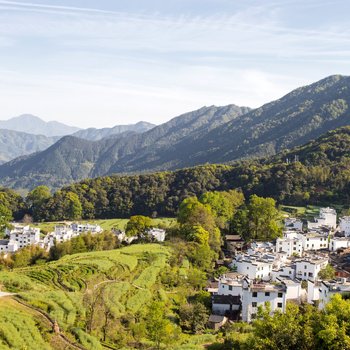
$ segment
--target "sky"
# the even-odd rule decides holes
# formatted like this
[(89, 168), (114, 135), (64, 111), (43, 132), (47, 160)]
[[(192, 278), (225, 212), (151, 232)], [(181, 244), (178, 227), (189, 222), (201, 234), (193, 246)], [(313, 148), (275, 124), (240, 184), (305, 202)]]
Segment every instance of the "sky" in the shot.
[(350, 1), (328, 0), (149, 0), (62, 0), (0, 1), (0, 119), (4, 120), (25, 113), (31, 113), (47, 121), (54, 120), (81, 127), (108, 127), (120, 124), (129, 124), (142, 120), (160, 124), (178, 115), (205, 106), (235, 104), (254, 108), (281, 97), (293, 89), (316, 81), (333, 74), (350, 75), (350, 27), (349, 23)]

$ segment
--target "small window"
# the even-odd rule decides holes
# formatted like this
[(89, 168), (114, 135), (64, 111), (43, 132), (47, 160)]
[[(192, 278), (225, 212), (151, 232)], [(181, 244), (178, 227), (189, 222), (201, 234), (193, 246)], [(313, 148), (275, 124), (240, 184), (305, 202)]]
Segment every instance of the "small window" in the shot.
[(304, 269), (307, 269), (307, 266), (305, 264)]
[(251, 315), (251, 319), (256, 319), (257, 316), (256, 313), (252, 313)]
[(265, 296), (270, 296), (270, 292), (265, 292)]
[(252, 307), (257, 307), (257, 302), (252, 302)]
[(253, 292), (252, 295), (252, 297), (257, 297), (257, 292)]
[(279, 292), (278, 295), (279, 298), (283, 297), (283, 293), (281, 292)]
[(232, 286), (229, 286), (229, 290), (232, 291)]
[(282, 308), (282, 303), (277, 303), (277, 307), (280, 308)]

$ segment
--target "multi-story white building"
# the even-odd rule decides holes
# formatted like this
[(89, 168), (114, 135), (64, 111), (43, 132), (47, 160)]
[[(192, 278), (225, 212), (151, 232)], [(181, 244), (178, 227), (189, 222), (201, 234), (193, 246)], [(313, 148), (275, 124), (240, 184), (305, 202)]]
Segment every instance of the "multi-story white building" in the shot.
[(319, 234), (320, 233), (314, 232), (309, 232), (311, 233), (304, 234), (299, 236), (299, 237), (302, 241), (303, 249), (305, 251), (319, 250), (324, 249), (328, 249), (329, 244), (328, 240), (328, 236)]
[(330, 239), (329, 246), (329, 250), (333, 252), (336, 252), (338, 249), (345, 248), (345, 249), (350, 247), (350, 237), (333, 237), (331, 238)]
[(319, 273), (321, 269), (325, 268), (328, 264), (328, 260), (327, 258), (323, 258), (315, 259), (308, 258), (304, 259), (297, 260), (293, 263), (295, 264), (296, 278), (303, 280), (310, 280), (314, 281), (317, 280), (318, 273)]
[(345, 216), (340, 219), (339, 228), (339, 230), (347, 237), (349, 237), (350, 235), (350, 216)]
[(308, 221), (308, 229), (314, 229), (319, 228), (323, 226), (327, 226), (333, 229), (335, 229), (337, 225), (337, 215), (335, 209), (327, 207), (328, 208), (321, 208), (320, 210), (319, 217), (315, 218), (313, 222)]
[(39, 228), (35, 228), (28, 226), (23, 226), (17, 225), (12, 229), (10, 230), (6, 229), (5, 234), (9, 237), (10, 241), (16, 242), (18, 246), (18, 249), (31, 245), (39, 244), (40, 240), (40, 230)]
[(285, 252), (286, 253), (288, 257), (290, 257), (294, 255), (302, 256), (303, 252), (303, 242), (301, 238), (297, 236), (293, 238), (284, 237), (282, 238), (277, 238), (276, 243), (276, 251), (280, 253)]
[(247, 288), (243, 289), (242, 306), (242, 320), (246, 322), (250, 322), (256, 318), (259, 306), (264, 307), (268, 302), (272, 314), (276, 311), (285, 312), (286, 306), (286, 294), (287, 290), (285, 284), (278, 284), (262, 283), (256, 284), (250, 283)]

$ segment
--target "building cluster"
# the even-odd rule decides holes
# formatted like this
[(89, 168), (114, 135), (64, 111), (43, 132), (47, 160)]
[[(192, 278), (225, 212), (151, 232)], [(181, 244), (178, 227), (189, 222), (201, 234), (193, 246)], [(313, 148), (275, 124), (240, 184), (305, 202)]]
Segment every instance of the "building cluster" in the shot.
[(27, 246), (36, 245), (48, 250), (56, 243), (54, 242), (61, 243), (67, 241), (84, 233), (90, 232), (94, 234), (102, 232), (104, 230), (98, 225), (73, 223), (68, 225), (56, 225), (54, 231), (42, 236), (40, 230), (41, 229), (33, 227), (20, 225), (15, 225), (13, 228), (5, 230), (5, 236), (7, 239), (0, 240), (0, 253), (12, 253)]
[(350, 247), (350, 217), (343, 217), (337, 226), (337, 215), (335, 210), (331, 208), (321, 208), (319, 215), (312, 221), (305, 222), (296, 218), (286, 218), (282, 238), (277, 239), (275, 243), (267, 242), (254, 242), (244, 247), (236, 236), (234, 241), (230, 238), (230, 244), (239, 243), (239, 250), (236, 246), (230, 249), (235, 254), (228, 266), (232, 271), (223, 275), (207, 289), (212, 293), (212, 314), (211, 320), (221, 320), (220, 326), (223, 322), (223, 317), (250, 322), (256, 317), (259, 306), (263, 306), (268, 302), (272, 313), (278, 310), (284, 313), (287, 301), (302, 302), (302, 301), (317, 305), (321, 310), (335, 293), (350, 293), (350, 283), (346, 278), (339, 278), (333, 281), (323, 281), (319, 279), (319, 272), (329, 264), (330, 258), (330, 253)]
[[(56, 225), (53, 231), (45, 235), (42, 235), (39, 228), (20, 225), (14, 225), (13, 228), (4, 230), (6, 239), (0, 240), (0, 253), (13, 253), (22, 248), (31, 245), (37, 245), (44, 249), (48, 250), (56, 244), (54, 243), (62, 243), (80, 235), (89, 232), (93, 234), (101, 233), (104, 230), (98, 225), (86, 223), (83, 224), (79, 223), (71, 223), (73, 224), (61, 225)], [(156, 228), (152, 228), (145, 233), (151, 240), (161, 242), (165, 241), (165, 230)], [(127, 237), (123, 231), (116, 230), (112, 231), (121, 242), (131, 243), (134, 240), (138, 237)]]

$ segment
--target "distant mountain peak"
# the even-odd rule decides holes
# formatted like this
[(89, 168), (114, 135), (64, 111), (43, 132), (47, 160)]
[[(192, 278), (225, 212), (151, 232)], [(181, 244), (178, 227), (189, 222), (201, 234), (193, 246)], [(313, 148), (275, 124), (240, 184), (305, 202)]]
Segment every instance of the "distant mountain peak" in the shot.
[(48, 137), (68, 135), (68, 134), (72, 134), (80, 129), (73, 126), (69, 126), (59, 122), (55, 121), (51, 121), (47, 122), (38, 117), (31, 114), (23, 114), (18, 116), (11, 118), (7, 120), (0, 120), (0, 129), (6, 129), (16, 131), (23, 132), (36, 135), (43, 135)]

